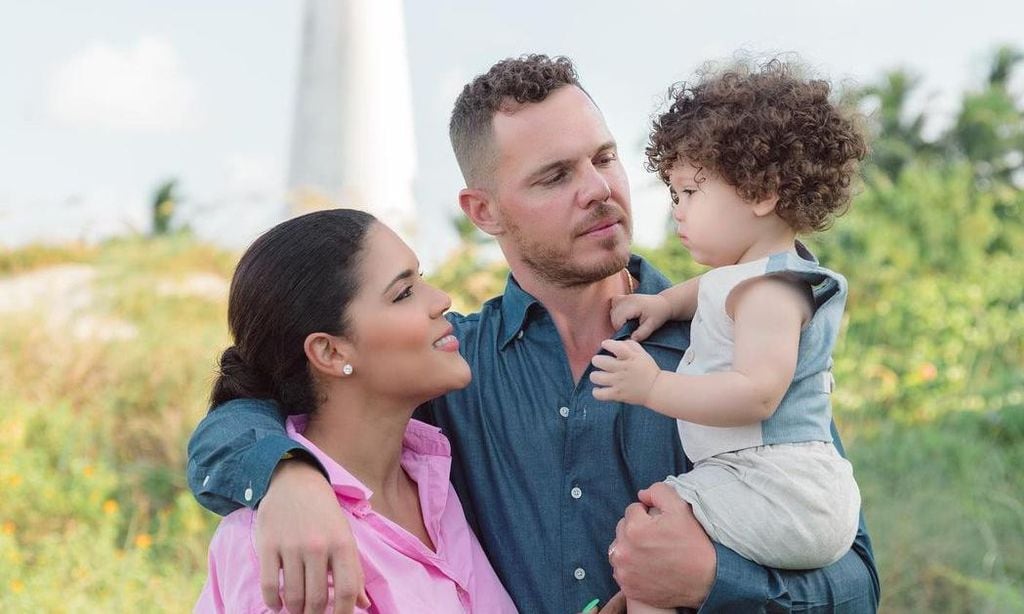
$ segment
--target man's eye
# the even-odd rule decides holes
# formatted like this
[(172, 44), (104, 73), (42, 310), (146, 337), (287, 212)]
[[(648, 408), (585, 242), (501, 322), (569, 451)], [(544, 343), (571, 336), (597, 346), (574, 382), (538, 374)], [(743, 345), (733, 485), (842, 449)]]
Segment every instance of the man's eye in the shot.
[(618, 159), (617, 152), (607, 152), (600, 156), (597, 162), (602, 165), (606, 165), (611, 163)]
[(564, 171), (560, 171), (541, 182), (545, 185), (553, 185), (559, 183), (565, 179), (569, 175)]

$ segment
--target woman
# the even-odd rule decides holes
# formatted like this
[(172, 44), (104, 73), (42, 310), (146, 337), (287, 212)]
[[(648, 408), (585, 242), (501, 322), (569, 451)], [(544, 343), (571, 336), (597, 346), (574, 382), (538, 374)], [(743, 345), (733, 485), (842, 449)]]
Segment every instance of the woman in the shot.
[[(232, 282), (227, 316), (235, 344), (224, 352), (211, 400), (213, 407), (234, 399), (272, 398), (282, 407), (302, 414), (288, 417), (288, 435), (307, 447), (325, 469), (356, 537), (370, 607), (360, 612), (515, 612), (515, 608), (497, 578), (469, 526), (449, 480), (450, 450), (446, 438), (435, 428), (410, 418), (415, 408), (424, 401), (468, 384), (472, 376), (443, 313), (451, 306), (449, 296), (420, 280), (416, 256), (395, 233), (365, 212), (341, 209), (311, 213), (282, 223), (261, 236), (240, 259)], [(242, 508), (223, 519), (210, 545), (209, 577), (195, 609), (200, 612), (253, 612), (266, 610), (259, 585), (259, 564), (254, 547), (254, 511)]]

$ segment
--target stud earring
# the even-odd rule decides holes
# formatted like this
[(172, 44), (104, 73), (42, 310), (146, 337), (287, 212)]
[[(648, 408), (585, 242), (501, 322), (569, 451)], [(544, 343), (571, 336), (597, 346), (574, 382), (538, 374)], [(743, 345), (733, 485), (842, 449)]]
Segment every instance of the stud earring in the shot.
[(346, 376), (348, 376), (352, 374), (354, 370), (351, 364), (345, 364), (342, 369), (342, 373)]

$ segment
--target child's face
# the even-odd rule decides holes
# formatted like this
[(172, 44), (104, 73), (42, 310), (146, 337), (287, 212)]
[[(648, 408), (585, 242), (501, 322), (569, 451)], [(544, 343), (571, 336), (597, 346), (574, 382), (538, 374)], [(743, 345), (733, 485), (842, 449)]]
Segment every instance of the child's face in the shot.
[(764, 217), (756, 214), (754, 204), (744, 200), (739, 196), (735, 188), (724, 181), (715, 173), (686, 160), (679, 160), (669, 173), (669, 184), (673, 202), (672, 215), (677, 224), (676, 233), (683, 245), (697, 262), (714, 267), (732, 265), (751, 258), (752, 250), (763, 239)]

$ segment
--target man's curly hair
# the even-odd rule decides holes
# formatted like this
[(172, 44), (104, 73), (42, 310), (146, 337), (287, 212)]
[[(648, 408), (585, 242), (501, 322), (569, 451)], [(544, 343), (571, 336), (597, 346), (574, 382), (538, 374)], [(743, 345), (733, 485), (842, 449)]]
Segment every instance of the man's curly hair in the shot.
[(778, 195), (776, 211), (796, 232), (823, 231), (848, 208), (851, 197), (851, 183), (868, 148), (857, 115), (829, 102), (830, 86), (825, 80), (799, 78), (796, 67), (775, 59), (753, 69), (740, 63), (719, 71), (704, 70), (695, 83), (679, 83), (669, 88), (670, 108), (654, 120), (646, 153), (648, 171), (657, 172), (666, 185), (672, 167), (681, 159), (718, 174), (724, 181), (736, 188), (740, 197), (751, 202)]
[(580, 87), (576, 71), (570, 59), (561, 56), (551, 57), (541, 54), (531, 54), (499, 61), (484, 74), (478, 76), (465, 86), (455, 103), (449, 126), (449, 135), (458, 164), (468, 185), (479, 183), (493, 161), (493, 153), (490, 147), (492, 135), (492, 120), (497, 111), (512, 111), (518, 104), (543, 102), (553, 91), (566, 86)]

